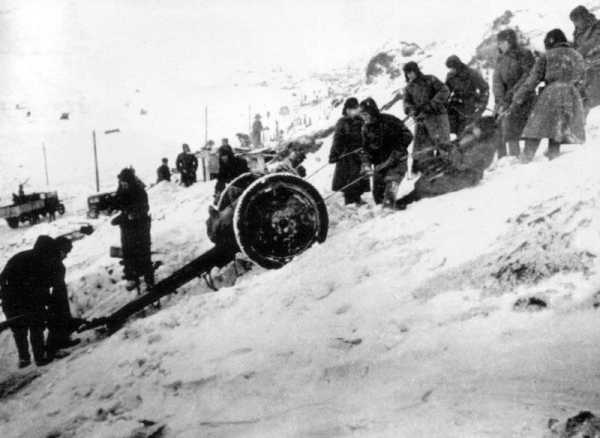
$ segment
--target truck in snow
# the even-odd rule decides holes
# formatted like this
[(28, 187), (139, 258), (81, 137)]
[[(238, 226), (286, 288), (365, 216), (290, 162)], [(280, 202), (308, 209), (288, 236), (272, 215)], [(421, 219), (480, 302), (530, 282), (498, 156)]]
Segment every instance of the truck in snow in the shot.
[(88, 209), (87, 213), (87, 217), (91, 219), (96, 219), (101, 213), (105, 214), (110, 215), (117, 210), (115, 203), (116, 192), (110, 192), (98, 193), (94, 195), (89, 196), (87, 200)]
[(54, 219), (57, 212), (62, 216), (65, 212), (65, 207), (59, 198), (57, 192), (41, 192), (25, 194), (20, 190), (19, 194), (13, 195), (13, 205), (0, 206), (0, 218), (4, 218), (10, 228), (18, 228), (20, 223), (28, 222), (32, 225), (38, 223), (41, 217), (48, 215), (49, 219)]

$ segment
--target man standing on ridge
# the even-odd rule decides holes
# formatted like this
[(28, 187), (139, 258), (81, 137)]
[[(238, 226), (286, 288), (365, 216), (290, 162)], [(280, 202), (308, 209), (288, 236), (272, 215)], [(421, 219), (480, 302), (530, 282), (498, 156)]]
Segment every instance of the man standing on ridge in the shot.
[(404, 109), (406, 114), (415, 120), (415, 135), (413, 147), (413, 171), (420, 172), (428, 161), (435, 156), (434, 149), (441, 144), (446, 144), (450, 142), (450, 128), (446, 106), (450, 93), (449, 88), (435, 76), (423, 74), (416, 62), (408, 62), (403, 68), (407, 85), (404, 94)]
[(514, 94), (525, 81), (535, 62), (532, 52), (522, 47), (518, 44), (516, 31), (510, 29), (505, 29), (498, 33), (497, 38), (499, 53), (493, 77), (493, 91), (495, 99), (495, 114), (500, 117), (502, 134), (497, 150), (498, 159), (508, 155), (506, 146), (508, 143), (508, 153), (513, 156), (518, 157), (520, 153), (519, 141), (535, 100), (535, 91), (529, 90), (522, 97), (518, 105), (513, 105)]
[(479, 72), (463, 63), (458, 56), (452, 55), (446, 60), (446, 65), (449, 70), (446, 80), (446, 84), (450, 92), (450, 96), (448, 104), (448, 114), (450, 126), (450, 132), (458, 136), (462, 133), (466, 126), (480, 118), (487, 106), (489, 98), (489, 86)]
[(176, 162), (176, 167), (179, 172), (181, 176), (181, 184), (187, 187), (191, 186), (193, 184), (197, 181), (196, 173), (198, 166), (198, 161), (195, 155), (190, 152), (190, 148), (185, 142), (182, 146), (182, 152), (178, 156)]

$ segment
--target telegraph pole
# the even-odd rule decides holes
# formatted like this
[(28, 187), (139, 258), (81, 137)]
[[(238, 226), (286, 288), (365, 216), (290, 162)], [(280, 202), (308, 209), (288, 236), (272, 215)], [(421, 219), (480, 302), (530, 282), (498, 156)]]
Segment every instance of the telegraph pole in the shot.
[(92, 131), (93, 139), (93, 150), (94, 158), (95, 174), (96, 190), (99, 194), (100, 190), (99, 172), (98, 161), (97, 150), (96, 135), (95, 130)]
[(47, 156), (45, 144), (43, 141), (42, 146), (44, 162), (44, 165), (46, 181), (46, 186), (49, 186), (49, 177), (47, 160)]
[(205, 106), (205, 146), (208, 142), (208, 108), (209, 107)]

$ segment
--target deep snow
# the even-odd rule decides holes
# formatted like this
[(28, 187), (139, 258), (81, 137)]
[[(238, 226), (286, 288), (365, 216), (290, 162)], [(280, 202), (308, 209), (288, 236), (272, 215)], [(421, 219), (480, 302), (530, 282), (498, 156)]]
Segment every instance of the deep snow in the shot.
[[(215, 273), (220, 290), (214, 293), (200, 279), (187, 285), (158, 312), (132, 322), (108, 339), (96, 340), (90, 332), (84, 336), (86, 345), (42, 370), (15, 371), (16, 357), (9, 333), (0, 335), (0, 381), (34, 379), (16, 394), (3, 399), (0, 408), (0, 435), (12, 437), (113, 437), (150, 436), (157, 426), (140, 423), (144, 420), (166, 425), (164, 437), (218, 436), (271, 437), (400, 436), (545, 436), (549, 418), (565, 419), (579, 411), (598, 407), (600, 321), (597, 314), (600, 246), (600, 176), (596, 166), (600, 159), (600, 110), (590, 114), (587, 145), (565, 148), (565, 155), (550, 163), (541, 156), (527, 166), (508, 158), (495, 163), (477, 187), (413, 204), (404, 212), (385, 212), (372, 205), (344, 208), (338, 195), (327, 200), (331, 223), (330, 237), (277, 272), (255, 268), (236, 279), (232, 266)], [(150, 188), (154, 258), (164, 261), (156, 276), (162, 278), (211, 246), (203, 228), (213, 184), (198, 184), (187, 190), (170, 183)], [(108, 246), (118, 244), (118, 230), (101, 217), (92, 236), (77, 242), (66, 263), (73, 310), (84, 317), (101, 316), (134, 296), (123, 288), (118, 262), (108, 256)], [(33, 243), (40, 233), (57, 235), (81, 223), (88, 186), (79, 180), (71, 186), (70, 213), (56, 222), (14, 231), (0, 225), (0, 262)], [(430, 56), (422, 61), (441, 76), (445, 54), (457, 44), (473, 49), (486, 31), (482, 29), (431, 45), (423, 44)], [(402, 83), (381, 78), (368, 86), (361, 82), (364, 71), (355, 68), (338, 85), (385, 102)], [(563, 4), (560, 8), (549, 5), (545, 15), (523, 10), (516, 19), (522, 29), (537, 34), (571, 9)], [(311, 114), (315, 124), (309, 130), (333, 123), (339, 109), (332, 109), (329, 100), (305, 107), (290, 97), (292, 116)], [(173, 119), (165, 108), (163, 116), (138, 122), (119, 113), (119, 121), (152, 141), (165, 119), (179, 128), (191, 121)], [(306, 161), (309, 173), (326, 163), (331, 137)], [(330, 195), (331, 166), (310, 179), (322, 193)], [(297, 95), (317, 89), (318, 79), (294, 79)], [(142, 161), (150, 176), (160, 149), (153, 145)], [(546, 302), (546, 307), (514, 305), (533, 297)], [(84, 124), (95, 120), (95, 113), (81, 123), (81, 139), (90, 132)], [(282, 103), (276, 95), (269, 102), (275, 109)], [(402, 190), (409, 190), (414, 180), (406, 181)], [(391, 112), (401, 116), (399, 104)], [(42, 133), (44, 124), (32, 123)]]

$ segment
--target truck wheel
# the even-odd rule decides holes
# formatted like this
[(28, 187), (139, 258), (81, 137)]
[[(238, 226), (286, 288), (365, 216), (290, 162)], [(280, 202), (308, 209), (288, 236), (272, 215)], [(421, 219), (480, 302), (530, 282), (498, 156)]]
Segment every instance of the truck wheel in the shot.
[(57, 208), (58, 213), (62, 216), (63, 215), (65, 214), (65, 208), (64, 204), (60, 203)]
[(18, 228), (19, 224), (19, 218), (12, 217), (10, 218), (6, 218), (7, 223), (10, 228), (14, 229)]

